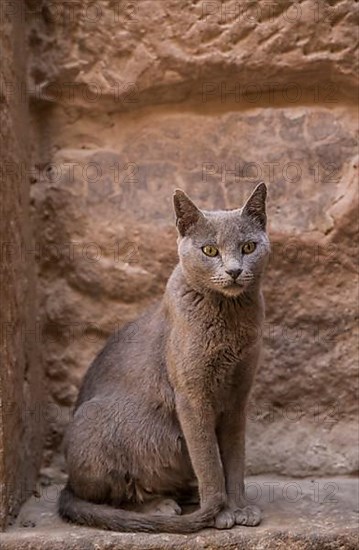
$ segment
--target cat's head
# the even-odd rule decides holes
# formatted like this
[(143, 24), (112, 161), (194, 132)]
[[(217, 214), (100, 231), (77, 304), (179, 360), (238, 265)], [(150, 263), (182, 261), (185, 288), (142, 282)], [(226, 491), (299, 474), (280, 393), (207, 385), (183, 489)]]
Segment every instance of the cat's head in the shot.
[(270, 251), (269, 241), (266, 232), (266, 199), (267, 191), (265, 183), (260, 183), (255, 189), (243, 207), (237, 209), (225, 211), (201, 211), (182, 190), (176, 189), (174, 196), (174, 205), (178, 235), (178, 250), (180, 261), (184, 275), (189, 285), (202, 292), (215, 291), (229, 297), (234, 297), (239, 295), (245, 290), (259, 282)]

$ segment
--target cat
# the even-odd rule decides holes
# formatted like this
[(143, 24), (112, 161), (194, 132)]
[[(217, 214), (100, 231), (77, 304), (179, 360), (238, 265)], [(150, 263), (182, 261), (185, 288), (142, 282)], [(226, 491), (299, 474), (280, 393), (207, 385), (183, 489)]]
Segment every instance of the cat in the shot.
[[(137, 333), (133, 339), (133, 325), (129, 324), (113, 335), (91, 365), (84, 379), (65, 441), (69, 479), (59, 498), (59, 514), (63, 519), (85, 525), (117, 531), (191, 533), (210, 526), (223, 529), (238, 525), (258, 525), (261, 514), (259, 507), (246, 504), (244, 489), (244, 449), (246, 406), (261, 348), (261, 328), (264, 316), (261, 280), (270, 249), (266, 228), (266, 184), (260, 183), (241, 209), (202, 212), (182, 190), (176, 190), (173, 197), (177, 228), (179, 262), (169, 279), (162, 300), (155, 304), (136, 321)], [(198, 497), (201, 505), (194, 512), (182, 514), (180, 504)]]

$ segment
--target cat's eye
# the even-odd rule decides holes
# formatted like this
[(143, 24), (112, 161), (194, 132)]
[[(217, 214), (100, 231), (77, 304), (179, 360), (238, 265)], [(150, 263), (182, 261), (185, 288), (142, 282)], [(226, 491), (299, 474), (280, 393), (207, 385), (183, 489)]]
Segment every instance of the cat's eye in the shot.
[(203, 253), (207, 256), (212, 257), (213, 257), (217, 256), (219, 251), (218, 250), (214, 245), (207, 245), (202, 248)]
[(242, 252), (245, 254), (251, 254), (256, 248), (256, 243), (255, 243), (251, 241), (244, 243), (242, 247)]

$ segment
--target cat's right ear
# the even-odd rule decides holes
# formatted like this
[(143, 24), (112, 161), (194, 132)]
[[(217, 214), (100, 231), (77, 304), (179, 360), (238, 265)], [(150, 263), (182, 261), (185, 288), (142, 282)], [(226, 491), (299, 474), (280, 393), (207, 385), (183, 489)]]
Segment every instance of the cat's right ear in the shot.
[(204, 217), (202, 213), (186, 194), (185, 192), (180, 189), (176, 189), (173, 196), (174, 209), (176, 217), (176, 225), (179, 232), (181, 236), (185, 236), (190, 228), (196, 224), (197, 224), (200, 219)]
[(266, 223), (267, 219), (266, 214), (266, 206), (267, 188), (264, 182), (260, 182), (256, 187), (242, 209), (242, 214), (246, 215), (257, 223), (264, 232), (266, 229)]

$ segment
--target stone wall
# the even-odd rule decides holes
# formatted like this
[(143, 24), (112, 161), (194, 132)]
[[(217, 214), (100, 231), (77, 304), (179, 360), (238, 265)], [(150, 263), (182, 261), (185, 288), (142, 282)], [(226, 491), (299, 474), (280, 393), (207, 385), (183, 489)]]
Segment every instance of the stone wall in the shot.
[(82, 378), (90, 362), (111, 331), (131, 320), (161, 294), (177, 258), (171, 201), (173, 188), (182, 187), (204, 208), (238, 207), (258, 180), (264, 179), (269, 185), (269, 225), (273, 248), (265, 284), (267, 315), (263, 364), (258, 373), (249, 413), (248, 464), (251, 473), (272, 472), (295, 475), (350, 473), (357, 469), (356, 335), (357, 141), (357, 112), (355, 106), (357, 58), (354, 54), (358, 6), (354, 0), (256, 2), (161, 1), (115, 2), (102, 0), (95, 3), (77, 2), (71, 6), (44, 2), (28, 3), (31, 56), (29, 78), (37, 146), (33, 161), (33, 197), (41, 291), (41, 338), (52, 410), (44, 464), (50, 464), (56, 453)]
[(35, 262), (29, 215), (29, 158), (30, 154), (28, 109), (26, 95), (26, 66), (24, 20), (14, 15), (22, 13), (22, 1), (0, 5), (0, 42), (2, 54), (0, 79), (0, 161), (1, 165), (0, 208), (0, 376), (0, 531), (5, 527), (10, 516), (16, 513), (21, 502), (30, 495), (33, 489), (41, 459), (43, 431), (42, 404), (42, 377), (39, 346), (36, 336)]

